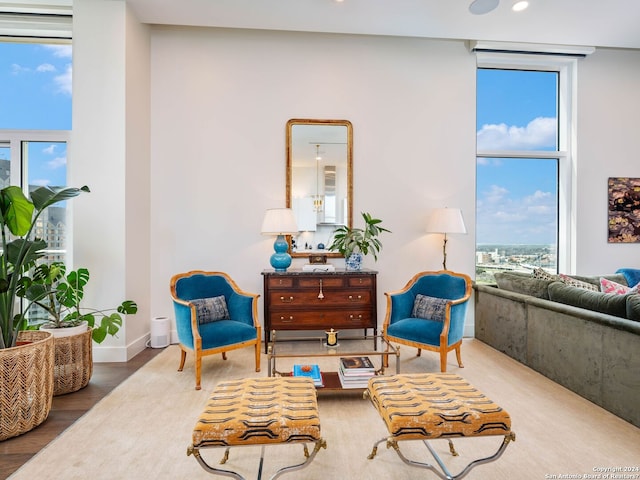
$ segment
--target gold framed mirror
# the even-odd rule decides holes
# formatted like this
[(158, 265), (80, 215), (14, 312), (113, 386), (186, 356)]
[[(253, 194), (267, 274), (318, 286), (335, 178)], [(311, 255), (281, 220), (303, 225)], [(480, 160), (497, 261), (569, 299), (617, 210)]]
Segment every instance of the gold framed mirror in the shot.
[(293, 209), (300, 233), (290, 239), (290, 252), (293, 257), (303, 257), (321, 254), (330, 257), (342, 257), (340, 253), (327, 251), (332, 241), (334, 231), (338, 226), (345, 225), (352, 228), (353, 214), (353, 138), (352, 124), (346, 120), (291, 119), (287, 122), (286, 131), (286, 207)]

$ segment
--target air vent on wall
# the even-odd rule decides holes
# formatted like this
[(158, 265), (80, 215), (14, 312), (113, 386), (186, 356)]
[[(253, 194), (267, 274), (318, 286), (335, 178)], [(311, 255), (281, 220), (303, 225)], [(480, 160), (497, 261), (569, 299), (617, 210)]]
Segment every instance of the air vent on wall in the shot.
[(595, 47), (587, 46), (554, 45), (550, 44), (517, 43), (509, 42), (478, 41), (468, 41), (468, 47), (471, 52), (517, 53), (548, 55), (570, 56), (577, 57), (585, 57), (591, 54), (595, 51)]

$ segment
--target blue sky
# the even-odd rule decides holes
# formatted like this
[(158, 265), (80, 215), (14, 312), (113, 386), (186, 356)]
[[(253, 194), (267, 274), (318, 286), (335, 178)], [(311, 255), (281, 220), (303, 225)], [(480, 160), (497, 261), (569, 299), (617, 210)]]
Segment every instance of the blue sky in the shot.
[[(555, 243), (557, 228), (557, 162), (553, 160), (524, 160), (492, 158), (480, 158), (477, 167), (476, 243), (529, 244), (544, 244)], [(557, 74), (548, 72), (489, 70), (479, 70), (477, 80), (478, 95), (477, 104), (477, 150), (505, 150), (512, 151), (535, 150), (555, 150), (557, 142)]]
[[(26, 129), (49, 130), (71, 130), (71, 86), (72, 74), (70, 45), (47, 45), (0, 42), (0, 129), (22, 130)], [(29, 144), (29, 180), (31, 184), (48, 185), (64, 185), (66, 177), (66, 145), (58, 143), (43, 142)], [(0, 158), (8, 158), (8, 151), (0, 149)]]

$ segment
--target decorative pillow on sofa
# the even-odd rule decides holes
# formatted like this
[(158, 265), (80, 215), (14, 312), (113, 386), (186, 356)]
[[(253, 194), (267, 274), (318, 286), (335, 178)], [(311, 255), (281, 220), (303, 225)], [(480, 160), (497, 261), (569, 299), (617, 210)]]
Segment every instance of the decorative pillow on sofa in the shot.
[(558, 274), (562, 282), (568, 285), (593, 291), (600, 291), (600, 289), (595, 285), (591, 283), (579, 280), (564, 274)]
[(631, 293), (638, 293), (639, 285), (633, 287), (629, 287), (602, 277), (600, 279), (601, 291), (605, 293), (612, 293), (616, 294), (623, 295)]
[(446, 305), (449, 300), (441, 298), (438, 298), (417, 294), (414, 304), (411, 316), (414, 318), (420, 318), (443, 322), (445, 318), (446, 309)]
[(636, 285), (640, 284), (640, 269), (626, 268), (621, 268), (616, 271), (616, 273), (623, 274), (626, 280), (628, 285), (632, 287)]
[(203, 324), (225, 319), (230, 319), (229, 314), (224, 296), (218, 296), (209, 298), (195, 299), (190, 301), (195, 305), (197, 318), (199, 324)]
[(554, 275), (550, 273), (549, 273), (540, 267), (538, 267), (532, 271), (531, 275), (534, 279), (535, 278), (552, 281), (558, 281), (561, 279), (557, 276), (559, 275)]

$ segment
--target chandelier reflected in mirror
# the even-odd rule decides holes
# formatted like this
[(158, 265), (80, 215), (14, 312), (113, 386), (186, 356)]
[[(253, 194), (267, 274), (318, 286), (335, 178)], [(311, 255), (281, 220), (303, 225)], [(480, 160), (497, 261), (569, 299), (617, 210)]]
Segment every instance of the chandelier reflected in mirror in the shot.
[(320, 163), (322, 159), (319, 148), (320, 148), (320, 144), (316, 144), (316, 154), (315, 158), (316, 162), (316, 190), (315, 195), (312, 196), (313, 200), (313, 206), (314, 212), (319, 213), (323, 211), (323, 197), (320, 193)]

